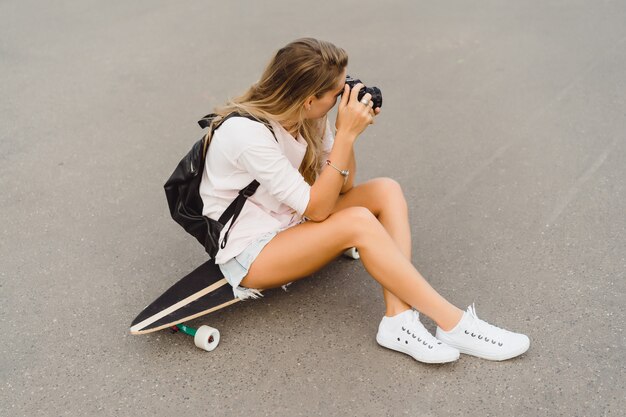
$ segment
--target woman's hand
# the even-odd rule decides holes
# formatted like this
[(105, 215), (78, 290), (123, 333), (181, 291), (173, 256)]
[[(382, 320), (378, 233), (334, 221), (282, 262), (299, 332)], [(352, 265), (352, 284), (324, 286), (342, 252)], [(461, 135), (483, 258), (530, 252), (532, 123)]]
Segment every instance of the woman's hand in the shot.
[(362, 103), (357, 99), (359, 91), (365, 86), (361, 83), (357, 83), (351, 91), (347, 83), (344, 87), (344, 91), (341, 100), (339, 104), (337, 118), (335, 127), (338, 133), (341, 132), (355, 138), (364, 131), (367, 126), (374, 123), (374, 117), (380, 113), (381, 108), (373, 109), (373, 103), (371, 100), (371, 94), (367, 93), (362, 97)]

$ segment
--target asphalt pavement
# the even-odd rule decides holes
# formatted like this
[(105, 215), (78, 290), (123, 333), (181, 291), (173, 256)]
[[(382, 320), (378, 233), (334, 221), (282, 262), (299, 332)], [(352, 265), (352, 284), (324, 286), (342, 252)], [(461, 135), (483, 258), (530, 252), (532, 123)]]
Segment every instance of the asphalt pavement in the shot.
[[(363, 1), (273, 2), (47, 1), (0, 1), (0, 307), (0, 415), (5, 416), (502, 416), (618, 416), (625, 408), (626, 173), (626, 3), (618, 1)], [(221, 345), (211, 354), (197, 349), (189, 337), (164, 331), (142, 336), (129, 335), (129, 323), (146, 304), (206, 259), (200, 245), (170, 219), (162, 186), (182, 156), (202, 133), (195, 121), (256, 81), (274, 50), (303, 35), (328, 40), (346, 49), (350, 56), (349, 73), (383, 90), (383, 114), (356, 142), (357, 182), (388, 176), (401, 183), (410, 207), (414, 265), (442, 295), (463, 309), (474, 302), (479, 318), (530, 336), (531, 348), (524, 356), (500, 363), (467, 356), (450, 365), (425, 365), (376, 345), (375, 334), (385, 308), (381, 290), (359, 261), (340, 258), (285, 291), (269, 290), (262, 299), (246, 301), (189, 323), (219, 328)]]

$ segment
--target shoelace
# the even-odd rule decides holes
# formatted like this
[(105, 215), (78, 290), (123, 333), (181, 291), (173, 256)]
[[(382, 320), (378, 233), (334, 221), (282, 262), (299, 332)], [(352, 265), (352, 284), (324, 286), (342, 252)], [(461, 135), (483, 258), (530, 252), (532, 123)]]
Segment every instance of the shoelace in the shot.
[(498, 346), (502, 346), (503, 342), (493, 339), (493, 335), (507, 331), (496, 326), (490, 324), (478, 318), (476, 312), (474, 302), (472, 305), (468, 307), (467, 311), (473, 319), (470, 328), (465, 330), (465, 334), (469, 334), (473, 337), (478, 337), (479, 340), (483, 340), (486, 342), (490, 342), (493, 344), (498, 344)]
[[(402, 326), (403, 331), (410, 335), (419, 342), (421, 342), (424, 346), (428, 345), (431, 349), (434, 347), (443, 344), (437, 338), (432, 335), (425, 329), (423, 325), (419, 319), (419, 313), (413, 309), (409, 323), (411, 325), (412, 329)], [(417, 329), (421, 329), (421, 336), (412, 331)]]

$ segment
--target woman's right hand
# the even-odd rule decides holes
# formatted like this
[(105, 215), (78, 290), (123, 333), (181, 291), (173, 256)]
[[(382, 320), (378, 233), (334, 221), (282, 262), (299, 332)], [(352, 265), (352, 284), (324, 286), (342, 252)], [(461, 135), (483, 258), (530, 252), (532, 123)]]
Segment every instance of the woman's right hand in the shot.
[(374, 123), (374, 117), (376, 114), (373, 109), (373, 103), (371, 100), (371, 94), (367, 93), (362, 97), (363, 101), (368, 100), (368, 105), (364, 104), (357, 99), (359, 91), (364, 87), (364, 84), (358, 82), (351, 91), (348, 83), (344, 87), (344, 91), (338, 109), (335, 127), (336, 127), (337, 133), (342, 132), (355, 139), (359, 134), (363, 132), (368, 125)]

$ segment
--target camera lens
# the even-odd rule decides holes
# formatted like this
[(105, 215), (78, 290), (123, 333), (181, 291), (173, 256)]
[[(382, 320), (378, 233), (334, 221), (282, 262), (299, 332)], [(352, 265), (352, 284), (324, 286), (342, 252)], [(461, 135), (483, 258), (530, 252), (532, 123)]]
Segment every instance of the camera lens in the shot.
[(373, 87), (371, 88), (367, 88), (367, 92), (371, 94), (372, 98), (371, 100), (372, 100), (374, 104), (373, 108), (381, 108), (383, 99), (382, 98), (382, 94), (381, 90), (377, 87)]

